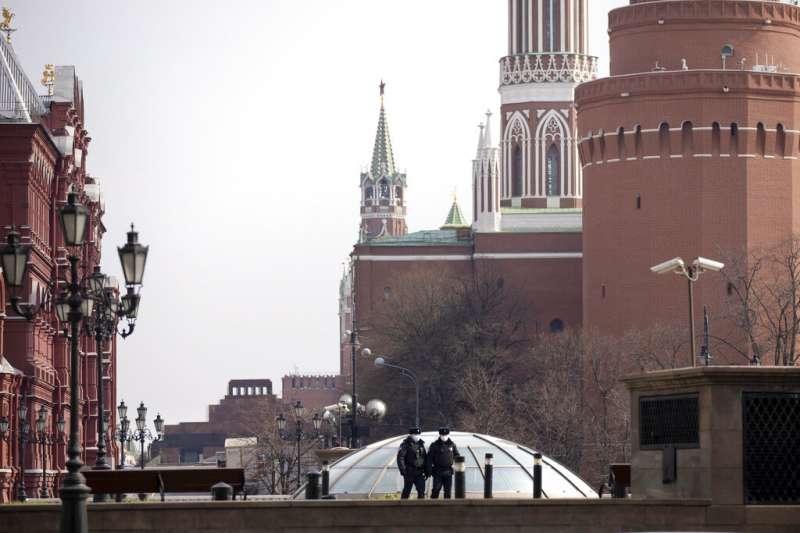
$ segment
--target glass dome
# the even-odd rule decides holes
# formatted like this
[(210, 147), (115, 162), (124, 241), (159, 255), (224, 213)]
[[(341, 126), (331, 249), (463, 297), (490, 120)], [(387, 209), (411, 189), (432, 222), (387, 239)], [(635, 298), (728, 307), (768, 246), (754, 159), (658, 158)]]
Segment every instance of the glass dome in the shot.
[[(463, 432), (451, 432), (450, 436), (465, 459), (466, 469), (466, 498), (483, 498), (484, 470), (484, 458), (486, 453), (493, 453), (493, 495), (497, 498), (533, 498), (533, 449), (502, 439), (490, 436)], [(403, 480), (396, 465), (396, 455), (401, 443), (407, 436), (403, 435), (369, 445), (333, 463), (330, 468), (330, 494), (341, 499), (363, 499), (398, 498), (403, 486)], [(576, 475), (559, 463), (543, 455), (542, 485), (544, 498), (598, 498), (597, 493)], [(421, 435), (426, 447), (438, 437), (438, 432), (426, 432)], [(304, 498), (304, 488), (296, 493), (296, 498)], [(432, 480), (428, 479), (426, 494), (430, 494)]]

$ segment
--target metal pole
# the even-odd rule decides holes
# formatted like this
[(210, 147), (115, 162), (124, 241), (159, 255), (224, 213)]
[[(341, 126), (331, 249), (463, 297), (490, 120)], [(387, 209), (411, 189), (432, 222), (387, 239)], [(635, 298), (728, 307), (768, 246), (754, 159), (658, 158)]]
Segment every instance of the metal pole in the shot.
[[(104, 427), (104, 410), (103, 371), (102, 354), (103, 334), (98, 324), (95, 333), (95, 341), (97, 353), (97, 397), (98, 427), (97, 432), (98, 436), (97, 451), (97, 457), (94, 469), (99, 470), (108, 470), (110, 467), (106, 460), (105, 434)], [(100, 501), (105, 499), (105, 495), (95, 495), (95, 501)], [(102, 500), (98, 500), (99, 496)]]
[(465, 458), (462, 456), (456, 456), (454, 462), (454, 495), (456, 499), (465, 499)]
[(296, 420), (297, 427), (296, 432), (297, 454), (297, 469), (298, 489), (302, 483), (301, 460), (301, 422)]
[(689, 273), (688, 289), (689, 301), (689, 317), (690, 335), (691, 357), (691, 366), (695, 368), (696, 364), (695, 337), (694, 311), (693, 296), (693, 283), (692, 278), (694, 274), (693, 270), (690, 266)]
[(325, 460), (322, 464), (321, 480), (322, 484), (321, 491), (322, 489), (322, 496), (329, 496), (329, 480), (330, 474), (329, 465), (329, 461)]
[(141, 431), (140, 434), (139, 438), (140, 442), (140, 464), (141, 470), (145, 470), (144, 449), (145, 435), (143, 431)]
[(124, 450), (126, 439), (126, 435), (122, 431), (120, 427), (120, 460), (118, 465), (118, 469), (123, 469), (125, 460), (125, 448)]
[(42, 486), (40, 492), (40, 498), (47, 498), (48, 496), (46, 476), (46, 457), (45, 452), (46, 436), (44, 432), (40, 436), (41, 449), (42, 463)]
[[(110, 465), (106, 462), (105, 436), (104, 427), (104, 415), (102, 346), (102, 333), (98, 324), (95, 330), (96, 363), (97, 369), (96, 375), (97, 383), (97, 450), (97, 455), (94, 470), (107, 470), (111, 469)], [(101, 503), (107, 500), (107, 494), (95, 493), (92, 500), (97, 503)]]
[(534, 456), (533, 479), (534, 488), (533, 489), (533, 495), (534, 499), (540, 499), (542, 496), (542, 457), (541, 453), (535, 453)]
[(352, 417), (351, 440), (351, 449), (358, 449), (358, 429), (357, 422), (358, 408), (357, 385), (356, 352), (356, 345), (358, 341), (358, 336), (354, 324), (354, 328), (351, 334), (352, 382)]
[(79, 439), (79, 397), (80, 393), (79, 384), (79, 323), (82, 317), (81, 310), (82, 299), (79, 290), (77, 265), (79, 258), (71, 254), (69, 260), (71, 269), (70, 292), (69, 304), (70, 308), (69, 317), (71, 325), (70, 390), (70, 430), (67, 467), (68, 473), (64, 478), (60, 490), (60, 495), (62, 502), (61, 533), (88, 533), (87, 499), (90, 491), (80, 470), (83, 464), (80, 458), (81, 450)]
[(493, 464), (492, 466), (493, 454), (491, 453), (486, 453), (485, 456), (484, 479), (484, 498), (489, 499), (493, 498)]
[(23, 420), (19, 420), (19, 445), (20, 467), (20, 478), (18, 484), (18, 492), (17, 499), (22, 502), (26, 502), (27, 498), (25, 482), (25, 448), (26, 438), (22, 430), (23, 425), (25, 421)]

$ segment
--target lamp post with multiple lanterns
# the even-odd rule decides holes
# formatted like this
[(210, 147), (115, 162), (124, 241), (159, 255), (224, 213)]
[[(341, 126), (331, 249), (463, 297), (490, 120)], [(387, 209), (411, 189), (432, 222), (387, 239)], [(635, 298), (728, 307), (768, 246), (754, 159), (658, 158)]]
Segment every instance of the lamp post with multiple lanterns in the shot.
[[(17, 500), (23, 502), (27, 500), (26, 490), (24, 477), (25, 463), (25, 444), (29, 441), (30, 425), (27, 419), (27, 400), (23, 397), (20, 402), (17, 412), (17, 419), (19, 422), (19, 431), (17, 438), (19, 448), (20, 466), (20, 474), (17, 486)], [(10, 425), (9, 418), (6, 416), (0, 418), (0, 440), (4, 440), (8, 442), (12, 441), (9, 429)]]
[[(94, 302), (91, 284), (78, 276), (79, 249), (84, 245), (88, 224), (88, 209), (78, 202), (78, 193), (70, 192), (67, 198), (67, 204), (58, 212), (65, 245), (69, 250), (70, 278), (66, 284), (65, 290), (55, 308), (59, 319), (66, 319), (70, 326), (70, 418), (67, 471), (60, 488), (62, 507), (60, 532), (65, 533), (88, 533), (88, 524), (86, 502), (90, 491), (80, 470), (82, 466), (78, 416), (80, 396), (79, 377), (79, 340), (81, 319), (91, 314)], [(6, 284), (12, 290), (11, 305), (15, 312), (29, 320), (33, 319), (44, 306), (44, 302), (23, 304), (15, 291), (23, 287), (31, 248), (30, 244), (21, 244), (20, 235), (13, 226), (7, 237), (7, 244), (0, 251), (0, 259)], [(141, 285), (149, 247), (138, 244), (138, 235), (132, 228), (128, 235), (128, 242), (118, 250), (129, 294), (134, 293)]]
[(65, 431), (65, 421), (62, 414), (56, 422), (57, 429), (57, 433), (47, 432), (47, 411), (45, 407), (41, 406), (38, 412), (38, 417), (36, 421), (36, 433), (33, 440), (39, 443), (41, 447), (42, 473), (42, 480), (40, 494), (40, 498), (48, 498), (46, 471), (46, 445), (51, 445), (61, 441)]
[[(140, 467), (143, 471), (145, 467), (145, 462), (144, 445), (146, 441), (158, 441), (162, 439), (164, 430), (164, 421), (159, 413), (153, 422), (156, 433), (154, 435), (147, 427), (146, 417), (147, 408), (142, 401), (137, 409), (136, 428), (132, 433), (130, 437), (131, 439), (140, 443), (141, 452), (140, 453)], [(123, 418), (123, 423), (127, 421), (127, 418)]]
[[(301, 443), (305, 435), (303, 429), (303, 417), (305, 409), (301, 402), (297, 401), (293, 408), (296, 428), (294, 436), (284, 430), (286, 430), (287, 418), (281, 413), (276, 418), (276, 423), (279, 434), (286, 441), (296, 440), (297, 479), (298, 487), (302, 484), (301, 459)], [(322, 421), (322, 417), (316, 412), (312, 418), (315, 434), (310, 436), (310, 440), (316, 439), (319, 433)]]

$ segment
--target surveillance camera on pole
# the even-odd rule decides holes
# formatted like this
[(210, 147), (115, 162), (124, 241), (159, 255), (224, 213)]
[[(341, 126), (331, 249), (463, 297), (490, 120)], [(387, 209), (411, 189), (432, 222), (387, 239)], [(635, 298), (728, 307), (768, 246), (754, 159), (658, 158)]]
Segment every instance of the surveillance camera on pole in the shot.
[(682, 258), (677, 257), (672, 259), (651, 267), (651, 271), (656, 274), (661, 274), (672, 273), (681, 275), (688, 280), (689, 318), (690, 342), (692, 367), (696, 366), (695, 332), (694, 317), (694, 310), (693, 283), (699, 279), (700, 274), (707, 272), (720, 272), (724, 267), (723, 263), (701, 257), (696, 258), (688, 268)]
[(669, 260), (652, 267), (651, 268), (651, 272), (658, 274), (664, 274), (668, 273), (683, 274), (685, 271), (685, 265), (684, 261), (680, 258), (674, 258)]
[(707, 271), (720, 272), (724, 268), (724, 264), (716, 261), (701, 257), (699, 257), (693, 262), (693, 266), (698, 270), (698, 274)]

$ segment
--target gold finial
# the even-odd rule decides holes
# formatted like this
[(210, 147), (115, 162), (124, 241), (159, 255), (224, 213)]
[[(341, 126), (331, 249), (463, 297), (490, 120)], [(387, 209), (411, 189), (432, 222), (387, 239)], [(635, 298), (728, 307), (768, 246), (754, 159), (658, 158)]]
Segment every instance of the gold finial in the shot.
[(11, 22), (15, 15), (9, 8), (3, 6), (2, 11), (2, 22), (0, 22), (0, 32), (4, 32), (6, 35), (6, 41), (11, 44), (11, 34), (17, 29), (11, 28)]
[(48, 91), (48, 96), (52, 96), (54, 94), (55, 72), (55, 66), (52, 64), (45, 64), (43, 72), (41, 81), (42, 85), (46, 87)]

